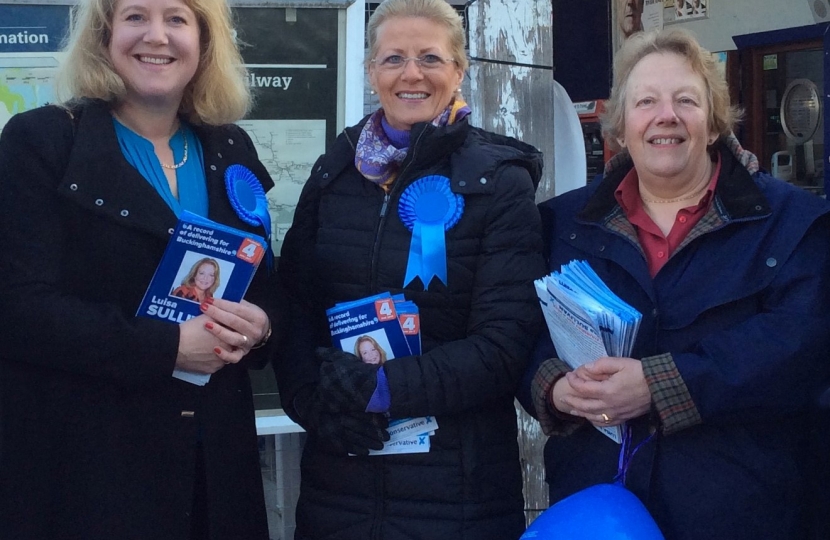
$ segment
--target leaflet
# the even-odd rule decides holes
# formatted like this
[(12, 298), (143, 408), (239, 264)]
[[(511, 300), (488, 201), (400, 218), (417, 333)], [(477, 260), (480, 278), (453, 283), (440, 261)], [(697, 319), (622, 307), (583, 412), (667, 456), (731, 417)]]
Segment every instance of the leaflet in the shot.
[[(388, 361), (405, 356), (421, 354), (420, 325), (417, 305), (408, 301), (401, 295), (392, 296), (388, 292), (350, 302), (337, 304), (326, 312), (334, 345), (344, 351), (353, 353), (364, 362), (381, 365)], [(429, 448), (429, 438), (439, 426), (434, 416), (390, 420), (389, 430), (390, 439), (378, 454), (394, 453), (427, 452)], [(422, 436), (426, 436), (426, 443), (423, 442)]]
[(380, 450), (370, 450), (368, 455), (387, 455), (400, 454), (423, 453), (429, 452), (430, 446), (430, 438), (428, 434), (422, 434), (417, 436), (385, 443), (384, 448)]
[(399, 323), (408, 343), (412, 355), (421, 355), (421, 341), (419, 311), (417, 305), (413, 302), (404, 300), (403, 295), (395, 295), (393, 298), (398, 315)]
[[(572, 261), (567, 265), (563, 265), (560, 272), (554, 272), (544, 278), (535, 281), (536, 290), (550, 335), (560, 358), (574, 369), (604, 356), (630, 356), (641, 319), (641, 314), (613, 293), (585, 261)], [(595, 426), (600, 431), (619, 444), (622, 439), (622, 426)]]
[[(201, 314), (200, 303), (208, 297), (237, 301), (242, 299), (265, 252), (265, 240), (254, 234), (223, 225), (186, 211), (181, 215), (159, 264), (135, 315), (179, 324)], [(172, 376), (202, 387), (209, 381), (210, 375), (175, 369)]]
[(353, 353), (367, 363), (382, 365), (385, 361), (412, 354), (409, 344), (400, 325), (394, 300), (388, 292), (354, 301), (338, 304), (326, 311), (333, 344), (344, 351)]

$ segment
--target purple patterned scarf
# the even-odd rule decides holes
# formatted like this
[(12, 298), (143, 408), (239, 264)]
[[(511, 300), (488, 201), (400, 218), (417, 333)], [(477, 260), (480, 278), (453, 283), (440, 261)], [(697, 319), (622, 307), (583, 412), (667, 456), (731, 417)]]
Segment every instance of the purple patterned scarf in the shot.
[[(384, 114), (383, 109), (378, 109), (367, 121), (361, 133), (356, 146), (355, 165), (359, 172), (367, 179), (379, 185), (385, 190), (394, 182), (400, 165), (407, 154), (408, 148), (397, 148), (392, 144), (382, 126), (382, 121)], [(469, 106), (462, 99), (455, 99), (448, 107), (431, 122), (434, 126), (445, 126), (455, 123), (471, 113)]]

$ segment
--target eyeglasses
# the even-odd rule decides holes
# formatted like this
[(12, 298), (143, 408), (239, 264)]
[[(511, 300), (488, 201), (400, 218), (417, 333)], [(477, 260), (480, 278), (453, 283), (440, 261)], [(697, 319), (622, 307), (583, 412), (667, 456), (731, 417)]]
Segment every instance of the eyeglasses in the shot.
[(402, 71), (410, 60), (414, 61), (421, 70), (426, 72), (440, 69), (449, 63), (455, 62), (454, 58), (443, 58), (434, 54), (427, 54), (417, 57), (404, 57), (401, 55), (393, 54), (380, 59), (376, 58), (370, 61), (380, 70), (389, 72)]

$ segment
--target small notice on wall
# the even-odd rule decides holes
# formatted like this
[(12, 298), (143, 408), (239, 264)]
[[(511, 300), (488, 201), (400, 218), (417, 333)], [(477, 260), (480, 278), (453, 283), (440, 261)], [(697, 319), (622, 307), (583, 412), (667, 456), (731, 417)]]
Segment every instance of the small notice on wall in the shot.
[(645, 0), (643, 10), (642, 21), (643, 31), (660, 30), (663, 28), (663, 0)]

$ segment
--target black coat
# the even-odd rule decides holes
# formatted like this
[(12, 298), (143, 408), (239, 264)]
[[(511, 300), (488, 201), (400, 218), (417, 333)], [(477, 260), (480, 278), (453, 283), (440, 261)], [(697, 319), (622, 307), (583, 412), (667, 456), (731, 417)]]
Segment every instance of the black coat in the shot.
[[(300, 198), (292, 228), (285, 237), (280, 270), (293, 297), (291, 338), (285, 359), (277, 364), (282, 401), (288, 413), (301, 422), (291, 405), (301, 386), (317, 384), (319, 365), (312, 348), (331, 345), (324, 310), (337, 302), (353, 300), (380, 292), (403, 293), (420, 307), (423, 355), (391, 360), (384, 365), (391, 392), (391, 418), (435, 416), (439, 425), (428, 453), (391, 456), (352, 457), (326, 453), (311, 432), (303, 453), (301, 493), (297, 509), (297, 540), (450, 539), (502, 540), (518, 538), (524, 528), (522, 486), (513, 395), (530, 354), (541, 317), (532, 281), (544, 273), (539, 216), (534, 204), (534, 190), (541, 173), (541, 154), (517, 140), (486, 133), (463, 122), (442, 129), (423, 123), (414, 127), (410, 150), (388, 199), (381, 188), (360, 175), (354, 166), (354, 149), (362, 124), (342, 133), (330, 151), (318, 160)], [(446, 233), (448, 285), (434, 278), (426, 291), (419, 277), (403, 289), (411, 235), (398, 216), (399, 196), (412, 181), (434, 173), (450, 177), (452, 191), (464, 196), (465, 210), (458, 224)]]
[[(4, 129), (0, 141), (0, 371), (2, 446), (0, 450), (0, 538), (105, 540), (150, 539), (187, 539), (190, 523), (197, 437), (204, 443), (211, 538), (268, 538), (249, 377), (244, 365), (257, 361), (255, 356), (215, 373), (205, 388), (172, 379), (179, 338), (179, 326), (134, 315), (176, 223), (176, 217), (153, 188), (124, 158), (118, 144), (107, 104), (96, 101), (82, 106), (75, 125), (64, 110), (51, 106), (14, 116)], [(255, 231), (238, 218), (228, 202), (223, 180), (225, 167), (239, 162), (255, 172), (267, 191), (272, 181), (258, 159), (249, 137), (237, 126), (211, 127), (193, 127), (203, 147), (211, 219), (239, 228)], [(272, 303), (263, 264), (245, 298), (271, 312)], [(255, 352), (268, 355), (270, 346)]]

